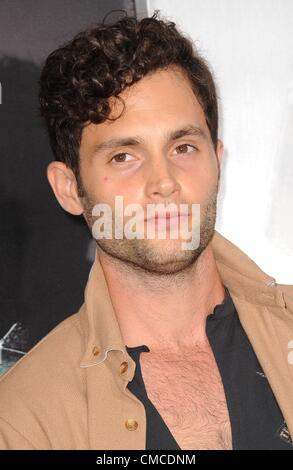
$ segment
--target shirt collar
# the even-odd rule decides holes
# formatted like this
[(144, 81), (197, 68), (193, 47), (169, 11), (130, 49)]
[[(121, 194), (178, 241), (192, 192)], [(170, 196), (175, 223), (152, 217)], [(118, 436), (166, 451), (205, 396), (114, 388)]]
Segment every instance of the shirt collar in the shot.
[(107, 354), (111, 351), (119, 351), (126, 353), (125, 344), (124, 346), (121, 332), (111, 300), (106, 280), (99, 258), (97, 248), (95, 254), (95, 259), (90, 271), (88, 281), (85, 290), (84, 303), (78, 313), (80, 318), (85, 340), (85, 351), (80, 366), (87, 367), (101, 363), (107, 358)]
[[(100, 261), (97, 248), (94, 262), (90, 271), (88, 280), (85, 290), (85, 300), (78, 313), (84, 335), (84, 353), (79, 367), (89, 367), (104, 362), (110, 351), (119, 351), (128, 356), (121, 332), (111, 300), (105, 276)], [(253, 261), (231, 242), (215, 231), (211, 244), (220, 276), (224, 285), (228, 288), (232, 298), (236, 297), (254, 303), (285, 307), (284, 299), (275, 279), (263, 272)]]

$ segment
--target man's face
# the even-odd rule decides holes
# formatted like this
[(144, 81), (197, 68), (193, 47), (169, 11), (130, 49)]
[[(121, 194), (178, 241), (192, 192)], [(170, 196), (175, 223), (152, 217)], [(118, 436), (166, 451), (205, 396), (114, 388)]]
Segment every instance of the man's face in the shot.
[[(80, 175), (85, 195), (83, 199), (84, 215), (91, 229), (96, 218), (91, 215), (93, 206), (98, 203), (107, 203), (112, 209), (114, 221), (115, 215), (115, 196), (122, 196), (124, 207), (132, 203), (138, 203), (145, 211), (149, 203), (175, 203), (179, 210), (180, 204), (200, 204), (200, 243), (197, 249), (189, 250), (182, 249), (182, 238), (172, 239), (167, 235), (166, 239), (150, 239), (146, 237), (142, 239), (114, 239), (97, 239), (100, 249), (115, 258), (152, 273), (169, 274), (178, 272), (191, 266), (209, 243), (213, 235), (216, 216), (216, 203), (218, 190), (219, 166), (222, 151), (220, 143), (216, 155), (211, 139), (204, 113), (192, 90), (190, 83), (178, 69), (170, 68), (168, 70), (156, 72), (144, 78), (124, 91), (121, 95), (125, 104), (125, 110), (122, 116), (113, 121), (107, 121), (101, 124), (89, 124), (83, 129), (80, 151)], [(118, 100), (112, 99), (112, 117), (118, 116), (123, 108)], [(106, 145), (97, 150), (96, 147), (102, 143), (124, 139), (122, 144)], [(186, 132), (192, 128), (199, 128), (198, 132)], [(191, 223), (191, 214), (189, 220), (189, 228)], [(131, 218), (125, 217), (124, 222)]]

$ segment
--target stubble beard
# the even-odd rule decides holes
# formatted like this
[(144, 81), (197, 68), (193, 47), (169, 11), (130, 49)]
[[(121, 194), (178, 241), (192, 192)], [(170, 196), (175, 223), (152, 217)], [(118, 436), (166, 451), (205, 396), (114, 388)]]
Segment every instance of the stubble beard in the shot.
[[(172, 240), (168, 238), (161, 240), (150, 240), (146, 238), (140, 239), (127, 239), (123, 233), (123, 239), (115, 239), (114, 237), (110, 239), (101, 238), (96, 240), (99, 249), (116, 264), (121, 266), (121, 262), (126, 267), (159, 277), (164, 275), (168, 277), (176, 274), (185, 273), (192, 268), (213, 238), (215, 228), (217, 208), (218, 181), (213, 191), (209, 192), (206, 198), (205, 203), (200, 205), (200, 236), (199, 245), (194, 249), (182, 249), (182, 239)], [(83, 197), (84, 217), (91, 231), (96, 218), (92, 216), (92, 209), (96, 203), (89, 196), (83, 188)], [(112, 221), (114, 227), (114, 218)]]

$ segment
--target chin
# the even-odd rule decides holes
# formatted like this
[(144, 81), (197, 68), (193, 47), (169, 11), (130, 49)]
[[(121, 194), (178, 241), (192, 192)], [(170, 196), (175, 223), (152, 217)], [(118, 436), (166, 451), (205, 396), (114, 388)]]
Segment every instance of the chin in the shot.
[[(169, 241), (165, 240), (154, 240), (148, 247), (144, 249), (143, 255), (137, 257), (135, 263), (142, 268), (150, 272), (165, 274), (170, 274), (182, 271), (192, 266), (198, 257), (196, 250), (183, 250), (181, 247), (181, 242), (177, 240), (173, 240)], [(163, 245), (162, 242), (166, 242)]]

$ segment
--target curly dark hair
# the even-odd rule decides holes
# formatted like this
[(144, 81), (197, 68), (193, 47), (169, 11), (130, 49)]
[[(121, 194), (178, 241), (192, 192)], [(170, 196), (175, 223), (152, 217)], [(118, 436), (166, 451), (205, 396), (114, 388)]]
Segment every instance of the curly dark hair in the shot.
[(55, 159), (63, 162), (71, 168), (79, 182), (79, 151), (83, 126), (90, 122), (98, 124), (109, 118), (110, 111), (109, 98), (114, 96), (120, 99), (119, 94), (125, 89), (141, 79), (149, 73), (174, 65), (179, 66), (190, 82), (193, 90), (204, 112), (214, 148), (217, 144), (218, 124), (218, 111), (216, 89), (212, 75), (207, 63), (195, 49), (191, 41), (179, 32), (174, 22), (159, 20), (157, 9), (152, 16), (139, 20), (134, 17), (124, 16), (112, 24), (99, 24), (95, 27), (79, 33), (69, 42), (49, 55), (42, 70), (39, 82), (40, 87), (39, 98), (41, 115), (45, 118), (52, 149)]

